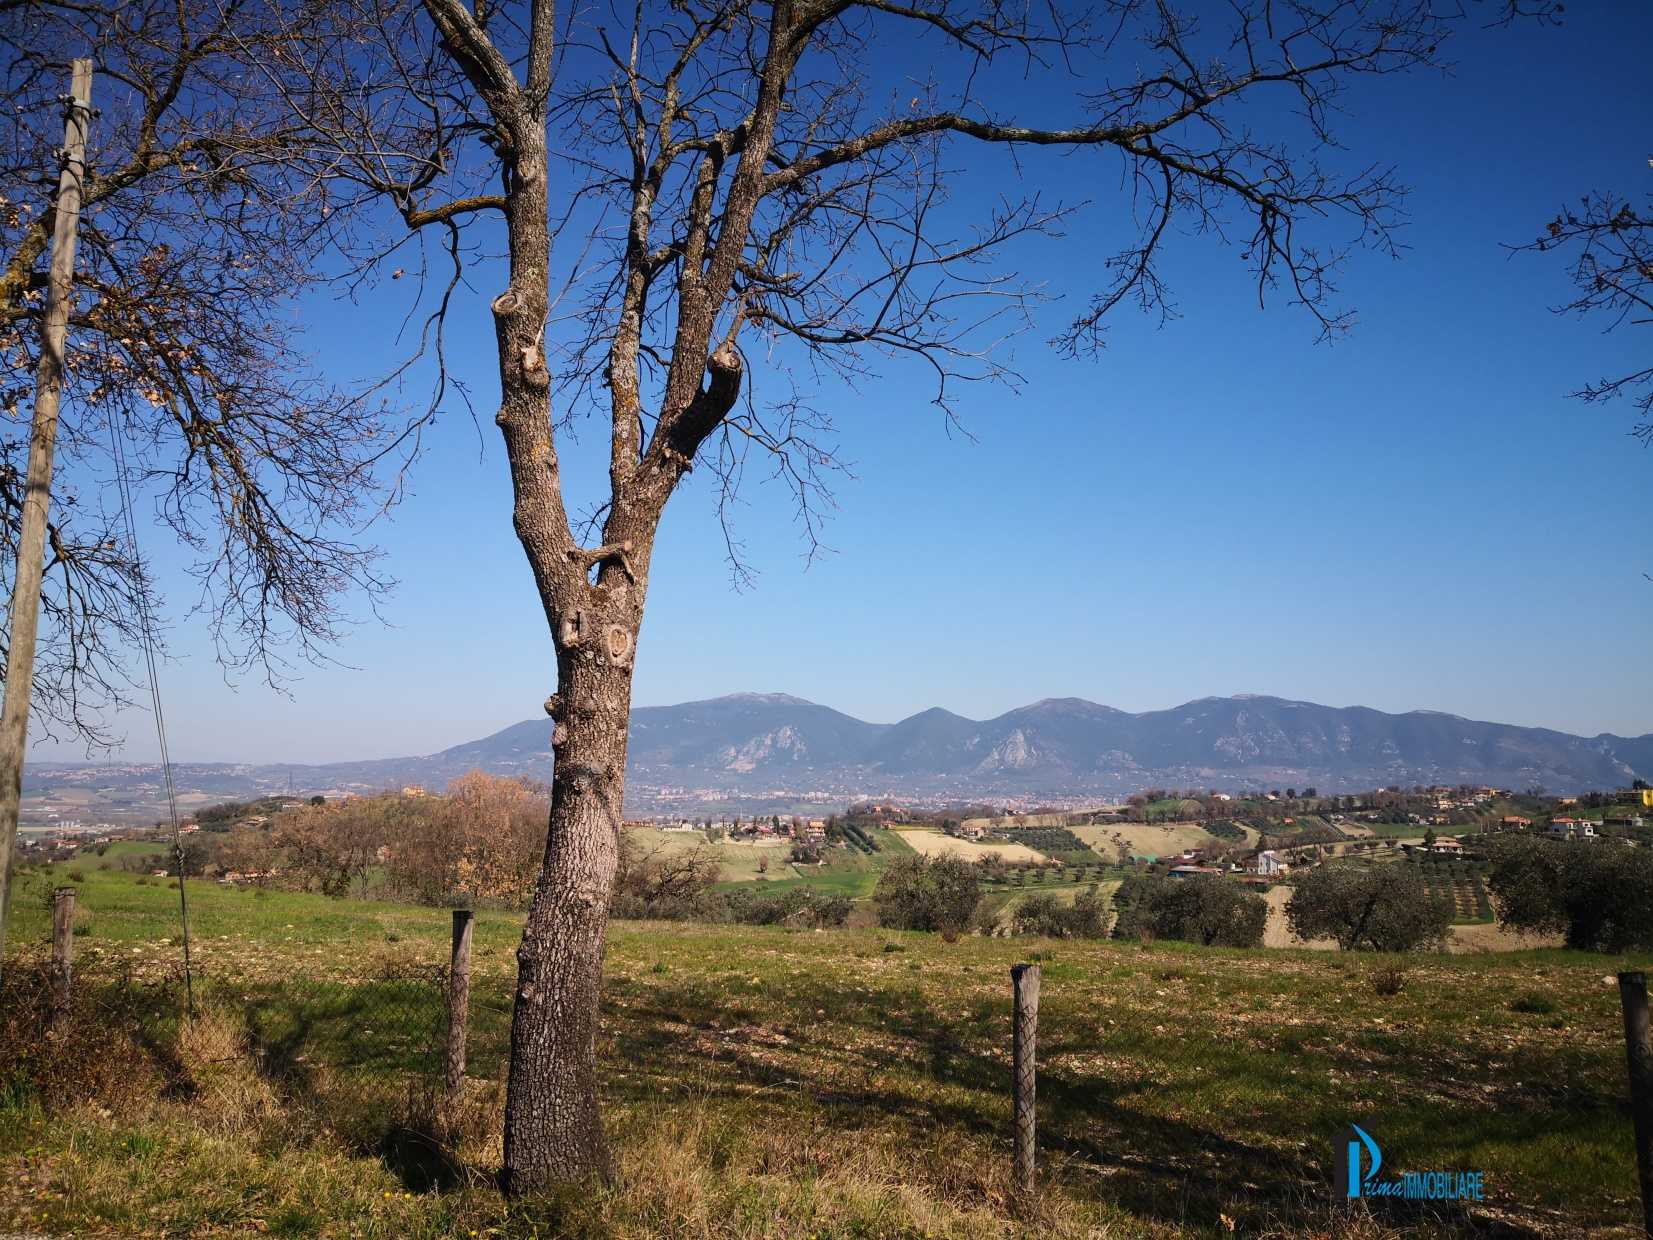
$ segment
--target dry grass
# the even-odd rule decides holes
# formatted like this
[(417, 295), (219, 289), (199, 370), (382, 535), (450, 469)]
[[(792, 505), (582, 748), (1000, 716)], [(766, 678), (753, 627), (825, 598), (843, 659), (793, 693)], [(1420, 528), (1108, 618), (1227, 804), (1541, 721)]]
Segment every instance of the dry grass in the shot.
[(245, 1023), (233, 1012), (205, 1006), (179, 1027), (176, 1040), (178, 1062), (192, 1085), (191, 1113), (197, 1126), (221, 1136), (255, 1133), (284, 1118), (275, 1083), (258, 1068)]

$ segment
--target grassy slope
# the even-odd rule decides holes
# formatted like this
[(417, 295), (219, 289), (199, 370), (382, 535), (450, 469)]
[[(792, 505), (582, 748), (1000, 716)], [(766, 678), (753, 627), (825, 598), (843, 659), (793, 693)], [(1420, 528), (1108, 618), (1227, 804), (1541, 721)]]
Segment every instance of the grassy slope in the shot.
[(1045, 884), (1024, 889), (990, 887), (984, 897), (986, 912), (993, 916), (995, 926), (1008, 927), (1016, 908), (1033, 894), (1049, 894), (1062, 904), (1072, 904), (1080, 892), (1088, 890), (1095, 885), (1105, 908), (1111, 909), (1113, 896), (1121, 884), (1119, 879), (1109, 879), (1094, 883)]
[(141, 841), (120, 840), (111, 842), (100, 857), (94, 850), (82, 850), (71, 868), (85, 869), (89, 868), (104, 869), (119, 868), (129, 863), (131, 858), (142, 857), (149, 862), (151, 868), (164, 868), (170, 861), (170, 849), (166, 844)]
[[(1238, 844), (1240, 841), (1225, 841), (1213, 836), (1201, 824), (1190, 822), (1178, 822), (1161, 825), (1131, 824), (1106, 824), (1074, 827), (1073, 832), (1104, 859), (1113, 860), (1116, 850), (1113, 841), (1116, 836), (1125, 839), (1135, 856), (1151, 860), (1174, 855), (1184, 849), (1205, 847), (1217, 844)], [(1244, 827), (1247, 843), (1255, 843), (1256, 831)]]
[[(621, 923), (611, 932), (602, 1038), (606, 1107), (618, 1152), (617, 1187), (560, 1203), (507, 1210), (479, 1171), (498, 1162), (497, 1114), (489, 1113), (461, 1152), (478, 1171), (439, 1193), (386, 1151), (321, 1135), (270, 1100), (222, 1114), (224, 1089), (186, 1105), (162, 1100), (46, 1118), (29, 1105), (0, 1105), (0, 1228), (177, 1235), (248, 1233), (396, 1236), (597, 1234), (715, 1236), (1227, 1235), (1225, 1213), (1243, 1234), (1369, 1236), (1429, 1233), (1418, 1216), (1394, 1215), (1383, 1228), (1343, 1212), (1338, 1175), (1350, 1120), (1374, 1133), (1392, 1169), (1484, 1169), (1493, 1210), (1563, 1236), (1632, 1219), (1634, 1183), (1616, 992), (1604, 979), (1625, 962), (1553, 952), (1414, 960), (1400, 995), (1378, 997), (1368, 976), (1377, 962), (1326, 953), (1204, 951), (1175, 945), (1043, 944), (866, 931), (831, 932)], [(190, 888), (199, 958), (217, 978), (366, 973), (386, 960), (441, 962), (449, 921), (444, 911), (195, 885)], [(1007, 1193), (1008, 966), (1033, 951), (1044, 957), (1040, 1098), (1046, 1192), (1035, 1215), (1019, 1219)], [(102, 960), (173, 961), (177, 891), (94, 869), (80, 886), (92, 921), (79, 953), (91, 974)], [(517, 918), (488, 912), (477, 919), (472, 1076), (496, 1076), (503, 1058)], [(39, 945), (48, 929), (43, 893), (60, 875), (31, 875), (13, 942)], [(1542, 1015), (1511, 1010), (1518, 995), (1538, 996)]]
[[(726, 841), (709, 846), (717, 853), (723, 888), (755, 882), (766, 883), (765, 892), (776, 893), (795, 887), (808, 887), (832, 894), (845, 894), (860, 898), (870, 895), (883, 868), (892, 860), (913, 851), (896, 832), (873, 828), (869, 833), (882, 850), (870, 855), (846, 848), (827, 849), (822, 866), (794, 865), (789, 860), (791, 842), (778, 841), (761, 844), (738, 844)], [(644, 850), (682, 851), (708, 846), (704, 832), (670, 832), (644, 827), (629, 828), (632, 839)], [(767, 860), (767, 869), (759, 871), (760, 860)]]

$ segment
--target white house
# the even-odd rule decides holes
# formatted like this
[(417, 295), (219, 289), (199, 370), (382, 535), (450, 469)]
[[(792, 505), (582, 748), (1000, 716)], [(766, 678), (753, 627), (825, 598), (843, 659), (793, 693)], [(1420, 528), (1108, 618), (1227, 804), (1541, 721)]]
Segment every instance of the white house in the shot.
[(1256, 861), (1256, 872), (1259, 876), (1268, 877), (1274, 877), (1286, 873), (1290, 868), (1288, 863), (1272, 850), (1266, 850), (1258, 854)]
[(1557, 817), (1552, 820), (1545, 833), (1552, 837), (1560, 839), (1594, 839), (1597, 835), (1597, 824), (1592, 820), (1567, 817)]

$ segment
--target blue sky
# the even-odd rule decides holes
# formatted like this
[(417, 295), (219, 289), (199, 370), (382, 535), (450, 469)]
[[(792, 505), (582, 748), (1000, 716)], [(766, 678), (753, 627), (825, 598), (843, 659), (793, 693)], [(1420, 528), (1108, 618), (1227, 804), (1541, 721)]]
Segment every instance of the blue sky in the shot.
[[(732, 591), (709, 489), (696, 479), (670, 504), (658, 548), (637, 667), (636, 704), (661, 704), (741, 690), (789, 691), (872, 720), (893, 720), (935, 704), (979, 718), (1046, 696), (1078, 695), (1134, 711), (1250, 691), (1398, 711), (1417, 707), (1593, 734), (1653, 732), (1645, 654), (1653, 603), (1649, 457), (1630, 437), (1628, 408), (1586, 408), (1565, 394), (1628, 361), (1648, 341), (1549, 313), (1568, 293), (1559, 263), (1501, 248), (1531, 238), (1563, 201), (1593, 187), (1644, 193), (1653, 177), (1653, 95), (1644, 84), (1653, 10), (1626, 2), (1570, 9), (1561, 30), (1466, 31), (1454, 44), (1455, 71), (1365, 83), (1350, 93), (1340, 135), (1360, 155), (1395, 163), (1411, 189), (1403, 260), (1358, 254), (1341, 278), (1342, 298), (1360, 313), (1355, 333), (1332, 346), (1316, 343), (1312, 322), (1282, 303), (1260, 310), (1240, 262), (1205, 238), (1178, 237), (1167, 268), (1182, 317), (1164, 327), (1122, 314), (1098, 361), (1064, 361), (1042, 343), (1082, 302), (1118, 240), (1103, 209), (1082, 217), (1063, 240), (1026, 244), (1015, 256), (1055, 299), (1014, 350), (1027, 384), (1017, 393), (976, 389), (959, 406), (974, 441), (945, 434), (918, 373), (891, 368), (856, 392), (823, 392), (852, 468), (824, 537), (834, 551), (807, 568), (785, 492), (755, 485), (743, 496), (739, 532), (759, 574), (755, 589)], [(490, 329), (480, 295), (461, 308), (454, 361), (480, 398), (482, 433), (459, 411), (436, 428), (407, 502), (375, 533), (400, 584), (380, 623), (362, 622), (336, 652), (344, 667), (308, 671), (278, 695), (256, 680), (226, 684), (159, 531), (145, 534), (169, 589), (172, 659), (161, 672), (175, 758), (316, 761), (429, 752), (535, 715), (554, 682), (550, 643), (509, 518), (509, 481), (488, 412), (497, 391)], [(319, 366), (365, 377), (388, 361), (398, 310), (389, 297), (361, 306), (307, 303), (302, 320)], [(1001, 157), (970, 154), (958, 209), (1009, 169)], [(133, 759), (156, 752), (147, 714), (122, 719)], [(1074, 161), (1023, 165), (1056, 180), (1087, 175)], [(37, 745), (35, 757), (79, 758), (74, 747)]]

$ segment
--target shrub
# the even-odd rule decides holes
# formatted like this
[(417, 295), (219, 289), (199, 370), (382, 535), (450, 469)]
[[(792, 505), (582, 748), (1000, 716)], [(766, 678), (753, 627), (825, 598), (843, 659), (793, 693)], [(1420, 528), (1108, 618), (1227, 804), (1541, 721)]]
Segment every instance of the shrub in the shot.
[(794, 888), (777, 895), (765, 895), (748, 888), (741, 888), (724, 898), (730, 919), (743, 924), (805, 926), (819, 928), (843, 926), (854, 903), (847, 896), (818, 894), (803, 888)]
[(154, 1028), (168, 1009), (176, 1012), (175, 997), (122, 982), (107, 984), (83, 973), (71, 993), (71, 1007), (59, 1025), (48, 1033), (52, 1004), (51, 969), (44, 960), (12, 958), (0, 980), (0, 1097), (16, 1101), (33, 1099), (50, 1109), (93, 1098), (113, 1108), (130, 1099), (154, 1097), (171, 1081), (177, 1066), (155, 1049)]
[(1156, 938), (1176, 939), (1211, 946), (1253, 947), (1261, 944), (1269, 913), (1265, 898), (1212, 875), (1179, 880), (1157, 875), (1133, 875), (1124, 881), (1115, 896), (1116, 919), (1113, 936), (1120, 938), (1136, 937), (1144, 943)]
[(628, 833), (622, 831), (618, 867), (610, 899), (612, 915), (617, 918), (724, 921), (729, 919), (728, 903), (711, 890), (722, 875), (715, 849), (703, 847), (681, 852), (656, 849), (646, 854), (635, 848)]
[(881, 924), (893, 928), (958, 932), (969, 927), (980, 898), (980, 884), (976, 868), (957, 858), (913, 856), (898, 861), (885, 870), (873, 894)]
[(1108, 927), (1108, 915), (1102, 905), (1097, 886), (1093, 885), (1079, 894), (1071, 904), (1063, 904), (1053, 894), (1043, 893), (1026, 898), (1016, 909), (1013, 918), (1014, 933), (1021, 935), (1035, 935), (1054, 938), (1106, 938)]
[(1592, 843), (1551, 841), (1520, 835), (1493, 843), (1487, 884), (1495, 898), (1500, 924), (1519, 933), (1562, 933), (1570, 948), (1614, 953), (1653, 947), (1653, 850), (1607, 839)]
[(1375, 993), (1384, 997), (1391, 997), (1400, 993), (1404, 987), (1407, 975), (1406, 967), (1397, 961), (1375, 967), (1370, 974), (1372, 987)]
[(1333, 938), (1342, 949), (1399, 952), (1437, 947), (1445, 943), (1451, 920), (1451, 909), (1433, 898), (1415, 866), (1331, 864), (1311, 870), (1299, 880), (1286, 910), (1292, 932), (1300, 939)]

